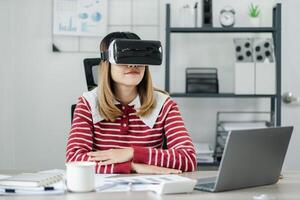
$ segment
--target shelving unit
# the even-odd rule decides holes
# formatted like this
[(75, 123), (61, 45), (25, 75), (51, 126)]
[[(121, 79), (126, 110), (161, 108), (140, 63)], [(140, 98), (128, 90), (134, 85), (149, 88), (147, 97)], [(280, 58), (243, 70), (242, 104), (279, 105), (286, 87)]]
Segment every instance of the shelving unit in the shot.
[[(281, 4), (277, 4), (273, 11), (273, 22), (272, 27), (234, 27), (230, 28), (214, 27), (201, 27), (197, 28), (189, 27), (171, 27), (171, 21), (170, 4), (166, 4), (166, 26), (165, 61), (165, 65), (166, 69), (165, 74), (165, 90), (169, 92), (172, 97), (189, 98), (270, 98), (270, 107), (271, 119), (273, 119), (273, 124), (277, 126), (281, 126)], [(212, 33), (216, 34), (221, 33), (272, 33), (274, 43), (276, 63), (276, 93), (273, 95), (266, 94), (264, 95), (239, 95), (231, 93), (218, 93), (212, 94), (198, 93), (194, 94), (186, 93), (170, 93), (170, 55), (171, 35), (177, 33)]]
[(215, 97), (230, 98), (236, 97), (243, 98), (258, 98), (256, 97), (267, 98), (276, 97), (276, 95), (250, 95), (245, 95), (239, 94), (239, 95), (231, 93), (171, 93), (171, 96), (174, 97), (200, 97), (205, 98), (203, 97), (211, 98)]

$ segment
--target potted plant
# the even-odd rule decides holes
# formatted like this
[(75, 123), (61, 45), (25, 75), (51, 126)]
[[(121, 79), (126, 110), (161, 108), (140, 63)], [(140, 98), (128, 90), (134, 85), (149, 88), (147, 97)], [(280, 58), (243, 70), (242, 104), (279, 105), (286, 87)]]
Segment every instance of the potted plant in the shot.
[(258, 5), (254, 5), (252, 2), (249, 8), (249, 15), (251, 23), (254, 27), (258, 27), (260, 24), (260, 10)]

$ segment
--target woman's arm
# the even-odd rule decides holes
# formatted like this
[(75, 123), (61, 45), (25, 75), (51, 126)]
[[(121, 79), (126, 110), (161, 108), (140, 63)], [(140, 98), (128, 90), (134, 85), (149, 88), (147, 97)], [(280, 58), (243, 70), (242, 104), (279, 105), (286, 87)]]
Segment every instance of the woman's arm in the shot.
[[(86, 154), (93, 150), (93, 125), (91, 111), (88, 102), (83, 98), (85, 97), (80, 97), (74, 112), (74, 116), (70, 133), (68, 139), (66, 153), (66, 162), (83, 161), (89, 161), (89, 156)], [(126, 161), (128, 162), (110, 164), (104, 165), (96, 161), (96, 173), (130, 173), (131, 169), (131, 161)]]
[(133, 163), (141, 163), (163, 167), (177, 169), (181, 170), (185, 172), (190, 171), (195, 171), (197, 166), (196, 163), (196, 157), (195, 150), (190, 137), (186, 129), (177, 104), (169, 98), (162, 109), (162, 112), (166, 112), (166, 117), (164, 117), (164, 125), (163, 127), (167, 141), (167, 145), (168, 149), (164, 150), (164, 149), (151, 148), (143, 147), (134, 147)]
[(131, 163), (131, 165), (132, 171), (141, 174), (179, 174), (183, 172), (180, 170), (168, 168), (155, 166), (154, 165), (150, 165), (137, 163)]

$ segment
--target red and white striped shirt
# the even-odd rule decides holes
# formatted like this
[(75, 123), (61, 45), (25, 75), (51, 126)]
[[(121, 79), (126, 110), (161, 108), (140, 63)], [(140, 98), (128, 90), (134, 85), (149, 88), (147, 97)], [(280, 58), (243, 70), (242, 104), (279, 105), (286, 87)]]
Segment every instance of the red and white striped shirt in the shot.
[[(106, 165), (102, 165), (96, 162), (96, 173), (131, 173), (131, 162), (153, 165), (170, 168), (179, 169), (185, 172), (196, 170), (196, 159), (195, 150), (190, 137), (186, 129), (177, 105), (169, 96), (157, 91), (154, 92), (157, 101), (156, 106), (150, 115), (146, 116), (139, 116), (135, 114), (136, 110), (140, 107), (140, 100), (138, 95), (129, 105), (123, 105), (116, 103), (119, 108), (123, 110), (123, 116), (117, 118), (115, 122), (104, 120), (99, 114), (97, 106), (97, 89), (85, 93), (80, 97), (75, 110), (70, 134), (68, 140), (66, 152), (66, 162), (81, 161), (88, 161), (87, 153), (91, 151), (104, 150), (115, 148), (121, 148), (132, 147), (134, 151), (132, 160), (126, 162)], [(168, 149), (162, 149), (163, 134), (165, 134)]]

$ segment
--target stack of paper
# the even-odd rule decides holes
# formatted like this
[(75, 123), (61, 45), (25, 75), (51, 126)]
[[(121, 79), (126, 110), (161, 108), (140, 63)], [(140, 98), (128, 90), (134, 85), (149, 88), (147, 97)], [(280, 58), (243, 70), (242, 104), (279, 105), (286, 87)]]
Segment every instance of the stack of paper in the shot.
[(55, 194), (61, 194), (65, 193), (66, 189), (65, 184), (63, 178), (64, 175), (62, 173), (54, 172), (40, 172), (38, 173), (26, 173), (20, 174), (13, 176), (8, 176), (0, 175), (0, 195), (37, 195), (44, 194), (42, 195)]
[(64, 182), (62, 181), (55, 183), (48, 186), (40, 187), (30, 187), (12, 186), (0, 186), (0, 195), (46, 195), (59, 194), (63, 194), (66, 192), (66, 188)]
[(196, 180), (191, 179), (184, 177), (176, 175), (150, 175), (146, 176), (142, 175), (140, 176), (121, 177), (113, 178), (106, 178), (103, 185), (96, 188), (96, 191), (101, 192), (113, 192), (136, 191), (153, 191), (159, 194), (163, 194), (182, 193), (192, 192), (194, 187), (196, 183)]
[(266, 122), (223, 122), (220, 127), (225, 131), (240, 130), (248, 129), (263, 128), (267, 128)]
[(210, 144), (206, 143), (194, 143), (194, 146), (196, 150), (197, 163), (213, 163), (214, 161), (214, 160), (213, 156), (214, 152)]

